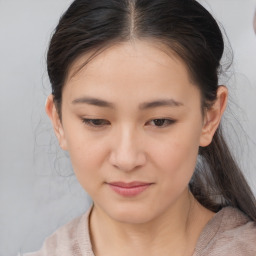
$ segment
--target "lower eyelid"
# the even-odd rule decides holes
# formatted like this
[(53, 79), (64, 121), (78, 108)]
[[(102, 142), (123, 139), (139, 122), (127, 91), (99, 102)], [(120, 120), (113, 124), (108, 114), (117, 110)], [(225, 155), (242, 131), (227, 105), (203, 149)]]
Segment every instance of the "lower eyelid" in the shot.
[[(147, 122), (146, 123), (145, 125), (149, 126), (153, 126), (157, 128), (163, 128), (171, 125), (175, 123), (177, 120), (172, 119), (168, 118), (154, 118)], [(108, 120), (99, 118), (81, 118), (82, 122), (86, 125), (94, 128), (98, 128), (106, 126), (111, 125), (111, 124)], [(152, 123), (153, 122), (157, 120), (159, 120), (164, 121), (163, 125), (159, 125), (159, 126)], [(94, 122), (98, 122), (96, 121), (100, 122), (98, 124), (92, 123)]]
[[(111, 124), (106, 120), (98, 118), (99, 119), (95, 118), (94, 119), (92, 118), (82, 118), (82, 122), (87, 125), (89, 126), (96, 127), (101, 127), (103, 126)], [(93, 122), (97, 122), (98, 121), (102, 123), (98, 124), (94, 124)]]
[(163, 120), (166, 122), (164, 123), (168, 123), (165, 125), (169, 125), (172, 124), (176, 122), (177, 121), (169, 118), (155, 118), (147, 122), (148, 123), (158, 120)]

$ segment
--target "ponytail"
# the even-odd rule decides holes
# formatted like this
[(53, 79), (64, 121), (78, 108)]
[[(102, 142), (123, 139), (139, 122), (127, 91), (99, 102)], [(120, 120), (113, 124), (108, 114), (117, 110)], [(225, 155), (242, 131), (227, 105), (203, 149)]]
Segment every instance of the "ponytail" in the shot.
[(250, 219), (256, 222), (256, 200), (245, 178), (233, 157), (226, 143), (222, 133), (221, 128), (218, 128), (213, 138), (212, 142), (209, 146), (200, 148), (197, 166), (190, 183), (190, 190), (198, 201), (207, 208), (216, 212), (223, 207), (228, 206), (236, 207), (246, 214)]

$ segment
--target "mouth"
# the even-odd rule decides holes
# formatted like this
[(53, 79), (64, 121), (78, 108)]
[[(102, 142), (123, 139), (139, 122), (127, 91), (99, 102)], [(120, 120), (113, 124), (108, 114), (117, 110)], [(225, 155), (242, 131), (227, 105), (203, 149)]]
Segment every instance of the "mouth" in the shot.
[(140, 194), (149, 188), (153, 183), (148, 183), (136, 181), (132, 182), (128, 182), (130, 183), (122, 182), (114, 182), (106, 183), (113, 191), (122, 196), (127, 197), (132, 197), (136, 196)]

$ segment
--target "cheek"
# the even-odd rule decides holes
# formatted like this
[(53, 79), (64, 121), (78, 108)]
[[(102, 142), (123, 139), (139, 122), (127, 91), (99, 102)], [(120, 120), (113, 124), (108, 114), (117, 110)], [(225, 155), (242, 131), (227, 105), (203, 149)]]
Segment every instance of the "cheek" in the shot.
[(184, 128), (181, 126), (167, 138), (162, 143), (158, 143), (158, 145), (155, 149), (151, 154), (155, 158), (155, 163), (162, 172), (164, 173), (163, 178), (167, 181), (173, 184), (181, 185), (181, 183), (188, 183), (194, 171), (196, 163), (198, 153), (200, 134), (200, 130), (194, 129), (189, 129), (185, 125)]
[(101, 173), (102, 167), (102, 162), (104, 161), (105, 155), (104, 149), (99, 142), (99, 144), (95, 143), (91, 143), (86, 139), (83, 144), (81, 140), (79, 145), (72, 147), (74, 145), (70, 145), (70, 156), (74, 172), (79, 183), (89, 195), (93, 198), (97, 198), (99, 191), (99, 185), (101, 185), (103, 181), (101, 178), (104, 177)]
[(107, 154), (105, 145), (104, 140), (96, 139), (87, 132), (82, 128), (77, 127), (76, 132), (72, 132), (73, 129), (67, 129), (70, 127), (67, 127), (66, 134), (66, 138), (68, 150), (74, 171), (77, 178), (83, 187), (87, 186), (86, 184), (90, 183), (92, 179), (98, 175), (102, 165), (105, 159)]

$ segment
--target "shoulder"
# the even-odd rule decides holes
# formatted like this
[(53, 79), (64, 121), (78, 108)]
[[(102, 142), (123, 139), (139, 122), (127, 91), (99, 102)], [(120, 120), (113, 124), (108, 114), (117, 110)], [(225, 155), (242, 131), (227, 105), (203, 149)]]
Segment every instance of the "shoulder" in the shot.
[(67, 224), (63, 226), (58, 229), (50, 236), (45, 240), (43, 245), (41, 249), (37, 252), (32, 253), (28, 253), (21, 256), (46, 256), (50, 255), (59, 256), (74, 256), (72, 255), (81, 256), (79, 255), (93, 256), (91, 249), (91, 245), (89, 237), (88, 222), (89, 215), (91, 210), (88, 210), (85, 214), (81, 216), (76, 218)]
[(225, 207), (213, 217), (213, 219), (207, 224), (199, 238), (196, 250), (195, 256), (204, 255), (207, 251), (207, 255), (212, 256), (225, 256), (229, 255), (238, 256), (244, 255), (249, 256), (256, 256), (256, 223), (252, 221), (243, 213), (239, 210), (235, 208), (229, 207)]

